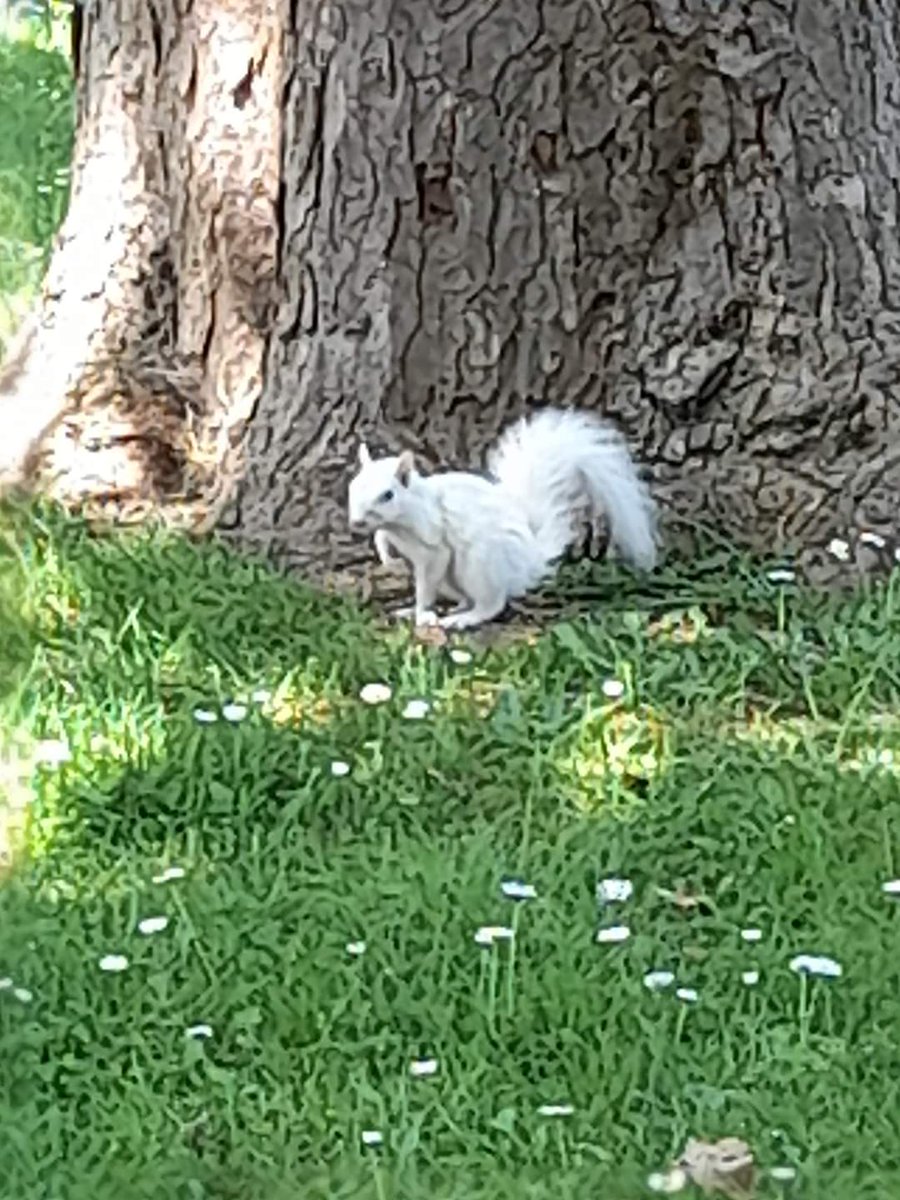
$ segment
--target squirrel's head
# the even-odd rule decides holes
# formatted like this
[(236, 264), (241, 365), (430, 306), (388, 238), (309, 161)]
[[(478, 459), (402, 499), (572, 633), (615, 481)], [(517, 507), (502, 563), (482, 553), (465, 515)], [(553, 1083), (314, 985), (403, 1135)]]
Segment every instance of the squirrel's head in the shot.
[(351, 527), (362, 530), (373, 530), (401, 523), (406, 504), (408, 487), (415, 473), (414, 456), (409, 450), (400, 455), (376, 459), (371, 458), (367, 446), (362, 442), (359, 451), (359, 470), (350, 482), (348, 497), (348, 514)]

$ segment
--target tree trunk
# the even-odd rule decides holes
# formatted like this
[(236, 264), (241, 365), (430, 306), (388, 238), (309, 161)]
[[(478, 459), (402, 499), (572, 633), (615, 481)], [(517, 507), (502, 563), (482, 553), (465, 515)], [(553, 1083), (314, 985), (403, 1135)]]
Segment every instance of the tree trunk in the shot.
[(235, 450), (261, 390), (264, 357), (276, 307), (281, 86), (282, 14), (280, 6), (249, 0), (96, 0), (79, 13), (78, 123), (70, 205), (37, 311), (21, 332), (0, 379), (0, 405), (6, 437), (0, 450), (0, 480), (35, 483), (62, 500), (87, 503), (89, 511), (133, 520), (156, 510), (201, 527), (218, 512), (217, 497), (231, 485)]
[[(900, 488), (900, 248), (896, 180), (900, 175), (900, 27), (892, 4), (810, 0), (503, 0), (477, 5), (455, 0), (297, 0), (281, 3), (96, 0), (85, 14), (76, 188), (36, 329), (0, 403), (29, 418), (6, 467), (64, 495), (144, 499), (209, 522), (308, 571), (343, 568), (372, 558), (345, 530), (342, 499), (357, 437), (384, 448), (413, 447), (430, 463), (471, 464), (511, 416), (545, 402), (599, 408), (621, 424), (650, 470), (671, 529), (701, 523), (758, 550), (794, 549), (815, 579), (853, 573), (826, 549), (834, 537), (850, 540), (858, 569), (890, 561)], [(111, 412), (121, 427), (96, 450), (84, 436)], [(115, 470), (91, 467), (106, 452)]]

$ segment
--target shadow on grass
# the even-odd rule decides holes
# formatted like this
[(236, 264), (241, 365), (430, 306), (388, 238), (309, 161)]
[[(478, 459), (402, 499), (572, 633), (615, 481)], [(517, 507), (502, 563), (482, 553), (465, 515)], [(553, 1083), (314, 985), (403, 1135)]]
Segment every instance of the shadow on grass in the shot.
[[(900, 963), (897, 924), (878, 889), (896, 846), (896, 780), (887, 758), (854, 764), (864, 747), (900, 750), (896, 728), (872, 719), (897, 696), (884, 649), (891, 632), (889, 595), (861, 597), (816, 622), (832, 653), (805, 666), (819, 721), (799, 738), (758, 736), (747, 720), (748, 694), (767, 712), (804, 703), (766, 639), (733, 631), (755, 609), (740, 586), (718, 585), (728, 622), (628, 610), (550, 628), (536, 644), (480, 655), (467, 665), (376, 628), (348, 602), (323, 598), (215, 548), (156, 538), (95, 540), (75, 523), (15, 515), (9, 525), (32, 589), (19, 652), (32, 695), (6, 696), (5, 722), (69, 740), (74, 758), (60, 769), (39, 768), (28, 848), (0, 891), (0, 972), (34, 994), (28, 1003), (0, 993), (0, 1122), (12, 1144), (9, 1191), (37, 1197), (48, 1182), (71, 1197), (258, 1196), (447, 1195), (520, 1196), (531, 1179), (574, 1199), (602, 1187), (637, 1198), (645, 1176), (692, 1135), (745, 1134), (763, 1161), (801, 1164), (810, 1182), (875, 1197), (898, 1167), (891, 1139), (900, 1062), (893, 1032)], [(838, 955), (847, 979), (803, 992), (784, 964), (799, 950)], [(702, 996), (696, 1007), (645, 990), (642, 975), (666, 968)], [(628, 875), (635, 900), (598, 916), (594, 884), (605, 875)], [(506, 944), (484, 955), (472, 942), (478, 925), (511, 923), (517, 931), (515, 956)], [(514, 910), (497, 886), (507, 873), (535, 882), (540, 900)], [(809, 618), (798, 599), (795, 613), (773, 604), (768, 625), (789, 641)], [(385, 1132), (385, 1172), (375, 1185), (374, 1158), (358, 1149), (362, 1128)], [(596, 946), (597, 922), (630, 924), (627, 944)], [(381, 679), (394, 688), (389, 704), (362, 705), (359, 687)], [(574, 1119), (556, 1126), (536, 1116), (539, 1104), (573, 1103)], [(853, 696), (870, 679), (851, 724), (837, 702), (849, 674)], [(410, 1080), (409, 1060), (436, 1056), (438, 1079)], [(105, 975), (97, 965), (104, 954), (126, 954), (128, 971)], [(170, 925), (152, 937), (136, 932), (140, 918), (164, 914)], [(414, 697), (438, 704), (423, 721), (400, 715)], [(247, 698), (248, 714), (232, 724), (221, 711), (234, 698)], [(602, 682), (615, 675), (626, 685), (620, 702), (603, 696)], [(764, 928), (764, 943), (748, 947), (738, 935), (745, 924)], [(213, 1026), (209, 1042), (184, 1036), (199, 1021)], [(153, 876), (176, 864), (186, 875), (161, 885)], [(755, 990), (740, 983), (748, 965), (762, 972)], [(197, 724), (198, 706), (219, 714), (215, 724)], [(651, 713), (661, 735), (644, 737)]]

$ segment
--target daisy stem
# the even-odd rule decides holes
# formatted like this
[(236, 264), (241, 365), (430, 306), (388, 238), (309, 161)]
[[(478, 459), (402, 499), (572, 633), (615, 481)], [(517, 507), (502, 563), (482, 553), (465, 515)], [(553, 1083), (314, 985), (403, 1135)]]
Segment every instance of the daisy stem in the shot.
[(518, 936), (519, 914), (520, 910), (518, 906), (514, 910), (512, 916), (512, 924), (513, 936), (510, 941), (506, 967), (506, 1003), (507, 1015), (511, 1017), (514, 1013), (515, 1001), (514, 987), (515, 977), (516, 951)]
[(566, 1143), (565, 1132), (561, 1121), (557, 1121), (556, 1127), (557, 1139), (561, 1162), (564, 1169), (568, 1168), (568, 1157)]
[(479, 960), (478, 996), (482, 996), (485, 990), (487, 970), (487, 955), (482, 948), (478, 956)]
[(799, 1007), (798, 1018), (800, 1030), (800, 1040), (802, 1045), (806, 1045), (808, 1038), (808, 977), (805, 971), (800, 976), (800, 984)]
[(758, 1062), (759, 1042), (758, 1031), (760, 1027), (758, 1013), (758, 1000), (755, 986), (747, 989), (750, 993), (749, 1004), (751, 1020), (750, 1025), (753, 1034), (749, 1041), (749, 1059), (754, 1070)]
[(679, 1006), (674, 1039), (676, 1043), (681, 1041), (687, 1016), (687, 1004), (683, 1002)]
[(499, 966), (497, 942), (491, 944), (490, 953), (488, 1008), (488, 1022), (491, 1032), (495, 1032), (497, 993)]
[(372, 1154), (373, 1176), (377, 1200), (386, 1200), (387, 1194), (385, 1188), (382, 1171), (377, 1156)]

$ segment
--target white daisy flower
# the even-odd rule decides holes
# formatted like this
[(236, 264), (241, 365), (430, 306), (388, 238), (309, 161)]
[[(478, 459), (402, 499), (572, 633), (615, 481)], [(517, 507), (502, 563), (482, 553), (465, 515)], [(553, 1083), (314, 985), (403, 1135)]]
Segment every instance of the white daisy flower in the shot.
[(883, 549), (886, 544), (886, 539), (882, 536), (872, 531), (863, 531), (859, 536), (860, 543), (871, 546), (878, 549)]
[(433, 1059), (427, 1059), (413, 1060), (410, 1065), (410, 1073), (415, 1077), (421, 1078), (434, 1076), (438, 1071), (439, 1067), (438, 1060)]
[(466, 650), (458, 648), (452, 648), (449, 653), (451, 660), (457, 665), (468, 665), (472, 660), (472, 654)]
[(246, 705), (241, 703), (230, 703), (222, 706), (222, 715), (224, 719), (230, 722), (235, 723), (242, 721), (247, 715), (248, 709)]
[(784, 584), (793, 583), (796, 578), (796, 574), (794, 570), (789, 568), (775, 568), (767, 572), (767, 577), (770, 582), (777, 584)]
[(251, 700), (257, 704), (266, 704), (271, 698), (271, 692), (266, 689), (255, 689), (251, 695)]
[(596, 887), (596, 896), (599, 903), (604, 904), (627, 901), (633, 894), (633, 885), (631, 881), (626, 879), (609, 878), (600, 881)]
[(209, 709), (198, 708), (194, 710), (193, 715), (196, 722), (202, 724), (210, 724), (215, 723), (218, 719), (217, 714)]
[(746, 928), (741, 930), (740, 935), (743, 941), (750, 943), (756, 943), (762, 940), (762, 930), (758, 928)]
[(755, 986), (759, 983), (760, 974), (758, 970), (746, 970), (742, 972), (741, 978), (744, 985), (750, 987)]
[(517, 900), (522, 900), (535, 899), (537, 895), (535, 886), (519, 880), (506, 880), (501, 883), (501, 888), (503, 895), (507, 898)]
[(9, 990), (13, 988), (13, 979), (9, 977), (2, 977), (0, 980), (0, 991)]
[(126, 956), (118, 954), (109, 954), (102, 957), (99, 961), (99, 967), (103, 972), (117, 973), (125, 971), (129, 965), (129, 961)]
[(645, 987), (649, 990), (654, 991), (663, 990), (671, 986), (674, 982), (675, 978), (674, 973), (664, 970), (656, 970), (647, 973), (644, 977), (643, 982)]
[(769, 1174), (772, 1179), (781, 1182), (789, 1182), (795, 1179), (797, 1173), (795, 1168), (788, 1166), (776, 1166), (769, 1169)]
[(185, 1037), (192, 1039), (207, 1039), (213, 1037), (213, 1030), (210, 1024), (200, 1023), (188, 1027), (185, 1031)]
[(607, 698), (614, 699), (618, 699), (624, 694), (625, 686), (623, 682), (615, 678), (611, 678), (604, 681), (601, 688), (602, 692)]
[(897, 879), (885, 882), (882, 886), (882, 890), (885, 894), (895, 896), (900, 896), (900, 879)]
[(596, 942), (603, 944), (612, 943), (622, 943), (630, 937), (630, 930), (628, 926), (620, 925), (600, 929), (596, 935)]
[(842, 967), (837, 961), (826, 956), (803, 955), (795, 956), (790, 962), (790, 968), (797, 973), (814, 975), (827, 978), (836, 978), (842, 975)]
[(387, 702), (391, 698), (392, 692), (390, 687), (381, 683), (370, 683), (363, 686), (359, 694), (361, 700), (367, 704), (374, 705)]
[(13, 987), (12, 993), (16, 1000), (24, 1004), (30, 1003), (33, 999), (33, 993), (28, 989), (24, 987)]
[(478, 945), (485, 946), (491, 946), (497, 941), (508, 940), (512, 940), (514, 936), (514, 929), (502, 926), (482, 926), (475, 932), (475, 940)]
[(551, 1118), (562, 1118), (572, 1116), (575, 1111), (574, 1105), (566, 1104), (544, 1104), (539, 1107), (537, 1111), (540, 1116)]
[(427, 701), (420, 699), (413, 699), (408, 702), (404, 708), (401, 715), (404, 719), (411, 720), (420, 720), (425, 718), (429, 713), (431, 706)]
[(145, 936), (149, 936), (164, 931), (169, 923), (169, 917), (161, 915), (145, 918), (140, 920), (137, 927), (139, 932)]
[(348, 942), (345, 947), (345, 952), (352, 957), (359, 957), (366, 953), (367, 946), (366, 942), (362, 940)]
[(377, 1130), (363, 1130), (361, 1133), (361, 1140), (363, 1145), (369, 1147), (379, 1146), (383, 1144), (383, 1134)]
[(160, 884), (179, 879), (182, 879), (185, 875), (185, 871), (182, 867), (176, 866), (172, 866), (165, 869), (152, 877), (153, 884)]
[(843, 539), (835, 537), (828, 543), (828, 551), (832, 556), (840, 561), (845, 562), (849, 561), (851, 554), (849, 543)]
[(332, 776), (337, 777), (345, 777), (351, 772), (350, 764), (341, 760), (331, 761), (330, 768)]
[(34, 761), (47, 766), (57, 766), (70, 761), (72, 757), (70, 747), (64, 739), (45, 739), (37, 743), (34, 750)]
[(676, 997), (680, 1000), (686, 1003), (696, 1003), (699, 999), (699, 995), (697, 991), (691, 988), (681, 987), (676, 990)]
[(674, 1194), (684, 1189), (688, 1183), (688, 1177), (685, 1171), (679, 1167), (675, 1167), (666, 1173), (657, 1172), (650, 1175), (647, 1180), (647, 1186), (650, 1191), (665, 1194)]

